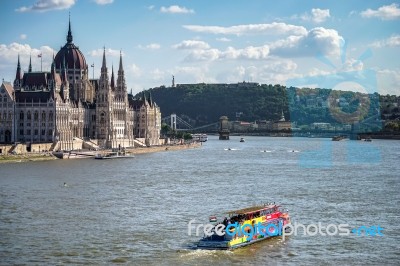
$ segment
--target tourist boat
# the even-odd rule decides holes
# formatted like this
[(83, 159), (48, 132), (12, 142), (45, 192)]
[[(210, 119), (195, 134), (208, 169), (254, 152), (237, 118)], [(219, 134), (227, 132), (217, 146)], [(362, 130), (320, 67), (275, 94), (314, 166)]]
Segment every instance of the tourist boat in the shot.
[(55, 151), (51, 153), (57, 158), (62, 159), (77, 159), (88, 158), (92, 158), (95, 156), (95, 152), (93, 151), (76, 151), (73, 150), (69, 151)]
[(240, 140), (240, 142), (245, 142), (245, 139), (242, 137)]
[[(209, 237), (206, 235), (196, 244), (199, 249), (225, 250), (230, 249), (234, 249), (252, 244), (272, 237), (282, 235), (285, 225), (290, 224), (290, 220), (288, 212), (283, 210), (280, 206), (273, 203), (269, 203), (263, 205), (250, 207), (242, 209), (226, 212), (227, 215), (223, 221), (216, 221)], [(224, 235), (215, 232), (221, 228), (222, 226)]]
[(201, 142), (205, 142), (209, 139), (208, 138), (207, 134), (192, 134), (192, 140)]
[(94, 158), (97, 159), (111, 159), (128, 158), (134, 158), (134, 156), (133, 154), (129, 154), (125, 152), (109, 152), (104, 154), (100, 153), (96, 154)]

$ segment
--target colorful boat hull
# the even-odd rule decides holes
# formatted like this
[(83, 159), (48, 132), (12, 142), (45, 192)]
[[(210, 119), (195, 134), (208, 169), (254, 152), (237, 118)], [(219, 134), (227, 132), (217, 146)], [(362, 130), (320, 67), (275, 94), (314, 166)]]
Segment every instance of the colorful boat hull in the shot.
[[(290, 223), (289, 214), (280, 210), (277, 205), (265, 205), (261, 206), (253, 207), (231, 212), (230, 218), (223, 221), (225, 235), (220, 235), (214, 232), (212, 235), (203, 237), (197, 244), (198, 248), (203, 249), (220, 250), (235, 249), (249, 245), (274, 237), (282, 235), (286, 224)], [(230, 223), (231, 219), (234, 223)]]

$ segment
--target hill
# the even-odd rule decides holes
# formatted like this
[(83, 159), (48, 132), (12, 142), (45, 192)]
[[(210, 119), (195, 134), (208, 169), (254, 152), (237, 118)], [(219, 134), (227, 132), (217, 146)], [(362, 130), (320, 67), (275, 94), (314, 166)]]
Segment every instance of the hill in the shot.
[[(288, 87), (280, 85), (250, 83), (245, 82), (230, 84), (179, 84), (175, 87), (167, 87), (163, 86), (149, 89), (153, 99), (160, 107), (164, 118), (173, 112), (194, 126), (200, 126), (218, 121), (220, 116), (225, 115), (231, 120), (253, 121), (266, 120), (274, 121), (279, 120), (283, 111), (286, 120), (290, 120), (298, 125), (309, 125), (316, 122), (320, 122), (336, 124), (363, 120), (367, 118), (381, 116), (381, 102), (389, 98), (391, 102), (400, 100), (395, 96), (381, 96), (377, 93), (371, 94), (364, 94), (355, 92), (316, 88), (317, 89)], [(349, 121), (339, 120), (338, 114), (349, 117)], [(394, 115), (386, 110), (386, 115)], [(139, 93), (134, 97), (140, 97)]]

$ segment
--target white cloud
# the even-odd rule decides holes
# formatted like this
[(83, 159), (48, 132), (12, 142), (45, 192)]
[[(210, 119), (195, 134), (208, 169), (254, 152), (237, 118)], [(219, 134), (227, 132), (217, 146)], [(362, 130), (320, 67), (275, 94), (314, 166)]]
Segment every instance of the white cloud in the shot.
[(95, 3), (100, 5), (104, 5), (113, 3), (114, 0), (94, 0)]
[(330, 13), (329, 9), (324, 9), (314, 8), (311, 10), (312, 16), (312, 18), (311, 18), (313, 22), (318, 23), (324, 22), (326, 19), (330, 17)]
[(44, 12), (52, 10), (58, 10), (67, 9), (71, 7), (75, 4), (75, 0), (39, 0), (31, 6), (23, 6), (15, 10), (15, 11), (20, 12), (29, 12), (31, 11)]
[(379, 18), (383, 20), (391, 20), (400, 19), (400, 9), (398, 8), (398, 4), (394, 3), (393, 4), (380, 7), (376, 10), (368, 9), (360, 13), (362, 17), (367, 18)]
[(231, 42), (231, 39), (224, 37), (220, 38), (218, 38), (215, 40), (222, 42)]
[(175, 67), (172, 74), (175, 76), (175, 80), (176, 84), (191, 83), (217, 83), (216, 79), (209, 74), (209, 70), (207, 65), (201, 65), (203, 66), (189, 67)]
[(135, 64), (130, 64), (127, 69), (130, 74), (134, 77), (137, 78), (141, 76), (142, 74), (142, 70)]
[(295, 73), (297, 69), (297, 64), (290, 60), (278, 60), (272, 59), (267, 62), (263, 65), (253, 65), (245, 66), (241, 65), (236, 67), (229, 71), (223, 72), (218, 75), (218, 81), (223, 82), (234, 83), (244, 81), (257, 82), (267, 84), (284, 84), (287, 79), (296, 77), (299, 75)]
[(33, 71), (40, 71), (40, 59), (36, 56), (42, 53), (42, 58), (43, 70), (49, 70), (52, 60), (53, 53), (55, 52), (51, 47), (47, 46), (41, 46), (39, 49), (30, 47), (28, 44), (11, 43), (10, 45), (0, 44), (0, 66), (3, 68), (12, 69), (16, 68), (18, 56), (19, 54), (22, 69), (28, 69), (29, 59), (31, 55), (32, 59)]
[[(266, 45), (257, 47), (249, 46), (242, 49), (237, 49), (233, 47), (228, 47), (224, 52), (218, 49), (210, 48), (207, 46), (202, 47), (198, 46), (196, 50), (195, 46), (191, 48), (192, 49), (190, 53), (185, 57), (184, 61), (188, 62), (199, 61), (211, 61), (227, 59), (228, 60), (242, 59), (249, 60), (262, 60), (267, 58), (269, 54), (269, 47)], [(190, 49), (190, 48), (180, 48), (182, 49)]]
[(303, 26), (299, 26), (282, 23), (274, 22), (269, 24), (249, 24), (232, 26), (228, 27), (216, 26), (211, 26), (189, 25), (183, 25), (183, 27), (191, 31), (203, 33), (219, 34), (230, 35), (239, 35), (237, 36), (248, 34), (286, 34), (303, 35), (307, 33), (307, 30)]
[(218, 59), (219, 57), (220, 59), (221, 52), (217, 49), (206, 49), (204, 50), (193, 50), (190, 54), (186, 56), (185, 60), (186, 62), (199, 61), (213, 61)]
[(228, 47), (225, 51), (221, 53), (221, 58), (232, 59), (239, 59), (260, 60), (265, 59), (268, 57), (269, 53), (269, 47), (266, 45), (262, 46), (256, 47), (253, 46), (249, 46), (242, 49), (236, 49), (232, 47)]
[(138, 48), (143, 49), (152, 50), (156, 50), (161, 48), (161, 45), (157, 43), (152, 43), (144, 46), (140, 45), (139, 44)]
[(198, 61), (212, 61), (225, 59), (230, 60), (242, 59), (247, 60), (266, 60), (270, 55), (274, 55), (282, 57), (305, 57), (323, 55), (339, 55), (341, 44), (344, 43), (343, 37), (339, 35), (337, 31), (332, 29), (327, 29), (320, 27), (311, 29), (308, 33), (303, 36), (290, 36), (284, 39), (276, 41), (267, 45), (259, 46), (250, 46), (240, 49), (229, 47), (225, 50), (221, 50), (213, 48), (206, 42), (193, 40), (187, 40), (173, 46), (175, 49), (186, 49), (191, 50), (184, 60), (187, 62)]
[[(110, 48), (108, 48), (104, 51), (106, 52), (106, 56), (118, 57), (120, 56), (120, 52), (119, 50), (115, 50)], [(95, 57), (103, 56), (103, 53), (104, 49), (97, 49), (89, 52), (88, 55)], [(123, 51), (122, 54), (123, 55), (124, 55)]]
[(362, 61), (351, 58), (350, 58), (345, 61), (340, 70), (340, 71), (344, 72), (355, 71), (362, 71), (364, 66)]
[(339, 35), (337, 31), (332, 29), (327, 29), (322, 27), (318, 27), (310, 30), (306, 35), (302, 36), (290, 36), (286, 39), (277, 41), (271, 44), (270, 45), (271, 54), (285, 57), (290, 56), (314, 56), (322, 54), (323, 55), (335, 55), (339, 54), (340, 50), (341, 43), (345, 43), (343, 37)]
[(206, 49), (210, 48), (209, 44), (203, 41), (193, 40), (185, 40), (180, 43), (172, 46), (173, 48), (178, 49)]
[(330, 16), (330, 10), (328, 9), (324, 9), (315, 8), (311, 9), (311, 14), (309, 13), (305, 13), (299, 16), (300, 15), (294, 15), (290, 17), (293, 19), (300, 19), (306, 21), (311, 21), (315, 23), (321, 23), (327, 20)]
[(400, 46), (400, 35), (393, 35), (387, 39), (379, 41), (377, 41), (371, 44), (370, 46), (378, 48), (387, 47), (395, 47)]
[(151, 71), (150, 70), (150, 75), (153, 81), (155, 81), (159, 82), (164, 80), (166, 75), (165, 71), (163, 71), (158, 68), (155, 69)]
[(165, 7), (161, 7), (160, 10), (162, 13), (179, 14), (189, 14), (194, 13), (194, 10), (192, 9), (188, 9), (185, 7), (181, 7), (177, 5), (171, 5), (173, 6)]
[(400, 69), (393, 69), (395, 70), (387, 69), (378, 69), (377, 72), (378, 93), (383, 94), (399, 95), (398, 86), (399, 83), (400, 85)]
[(25, 34), (20, 34), (20, 38), (21, 40), (25, 40), (27, 37), (27, 35)]

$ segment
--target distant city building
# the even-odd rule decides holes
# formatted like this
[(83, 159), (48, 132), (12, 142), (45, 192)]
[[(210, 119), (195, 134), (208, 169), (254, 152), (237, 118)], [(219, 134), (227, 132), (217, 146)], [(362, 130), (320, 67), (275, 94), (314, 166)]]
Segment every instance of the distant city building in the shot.
[(0, 143), (7, 143), (20, 142), (27, 143), (27, 149), (30, 144), (37, 143), (53, 143), (52, 148), (66, 150), (82, 147), (84, 141), (88, 147), (103, 147), (107, 148), (130, 147), (137, 145), (159, 145), (161, 122), (161, 115), (159, 107), (153, 102), (151, 95), (147, 96), (143, 93), (141, 99), (134, 99), (132, 95), (127, 93), (124, 71), (121, 54), (116, 79), (112, 68), (110, 79), (106, 62), (105, 50), (104, 48), (100, 79), (96, 80), (89, 80), (89, 73), (85, 58), (78, 47), (74, 45), (70, 21), (69, 23), (67, 41), (53, 59), (50, 72), (34, 72), (30, 61), (27, 73), (22, 73), (19, 57), (17, 64), (16, 76), (13, 84), (3, 82), (0, 88)]
[(310, 128), (314, 130), (330, 130), (331, 128), (331, 124), (329, 123), (317, 122), (313, 122), (315, 123), (312, 123)]

